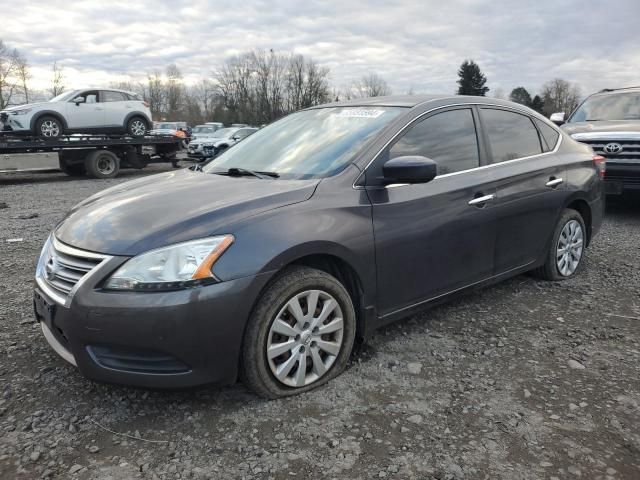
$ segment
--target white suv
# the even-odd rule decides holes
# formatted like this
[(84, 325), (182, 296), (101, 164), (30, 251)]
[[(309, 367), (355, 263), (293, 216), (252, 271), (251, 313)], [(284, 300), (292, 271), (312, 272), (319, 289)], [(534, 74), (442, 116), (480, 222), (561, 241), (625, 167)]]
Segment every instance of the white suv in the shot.
[(125, 133), (135, 137), (144, 136), (152, 123), (149, 105), (135, 93), (113, 89), (85, 89), (64, 92), (47, 102), (21, 105), (8, 108), (0, 112), (0, 131), (44, 137), (58, 137), (64, 134), (77, 133)]

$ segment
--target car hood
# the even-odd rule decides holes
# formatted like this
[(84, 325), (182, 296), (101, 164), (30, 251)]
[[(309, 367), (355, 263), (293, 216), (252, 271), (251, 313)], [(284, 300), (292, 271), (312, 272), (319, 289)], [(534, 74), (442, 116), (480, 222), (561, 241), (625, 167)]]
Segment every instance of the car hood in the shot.
[(608, 121), (586, 122), (567, 123), (562, 126), (563, 130), (570, 135), (580, 134), (578, 138), (583, 137), (596, 139), (600, 138), (609, 139), (615, 139), (616, 133), (634, 133), (640, 135), (640, 121), (634, 120), (625, 120), (623, 121)]
[(319, 180), (269, 180), (250, 177), (234, 177), (184, 170), (150, 176), (115, 186), (90, 197), (73, 208), (54, 230), (56, 238), (69, 245), (86, 250), (113, 255), (132, 256), (151, 249), (216, 234), (233, 233), (225, 228), (236, 221), (280, 207), (304, 201), (311, 197)]
[(51, 105), (51, 102), (45, 102), (43, 103), (32, 103), (19, 105), (15, 105), (10, 107), (8, 107), (2, 110), (4, 112), (10, 112), (16, 110), (21, 110), (27, 108), (33, 108)]

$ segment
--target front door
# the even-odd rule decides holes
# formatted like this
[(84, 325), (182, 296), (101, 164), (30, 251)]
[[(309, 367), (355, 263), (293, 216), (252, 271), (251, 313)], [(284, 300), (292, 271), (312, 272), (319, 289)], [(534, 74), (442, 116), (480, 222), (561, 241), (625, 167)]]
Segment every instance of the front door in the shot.
[(557, 216), (566, 195), (567, 172), (563, 165), (559, 165), (554, 155), (550, 153), (558, 142), (558, 133), (552, 128), (539, 120), (517, 112), (491, 107), (481, 107), (480, 112), (483, 126), (487, 136), (488, 150), (497, 189), (496, 211), (499, 219), (496, 243), (495, 275), (532, 264), (541, 258), (557, 221)]
[[(488, 278), (492, 275), (495, 238), (495, 216), (493, 203), (496, 193), (489, 169), (479, 169), (481, 157), (476, 127), (478, 119), (471, 107), (436, 112), (416, 122), (400, 137), (384, 150), (366, 171), (367, 192), (371, 201), (375, 241), (377, 272), (378, 312), (383, 317)], [(382, 172), (382, 166), (386, 160), (404, 155), (421, 155), (436, 161), (439, 175), (427, 184), (376, 186)]]
[[(103, 127), (105, 120), (105, 112), (103, 106), (99, 101), (98, 90), (83, 91), (77, 95), (67, 103), (66, 110), (66, 116), (68, 128), (79, 131), (96, 128)], [(81, 96), (85, 101), (77, 104), (72, 100)]]

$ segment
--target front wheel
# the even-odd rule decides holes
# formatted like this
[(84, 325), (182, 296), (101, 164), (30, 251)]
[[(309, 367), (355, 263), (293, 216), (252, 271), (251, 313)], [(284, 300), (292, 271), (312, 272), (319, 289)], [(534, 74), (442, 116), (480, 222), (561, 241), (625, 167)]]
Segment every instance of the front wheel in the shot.
[(580, 213), (572, 209), (565, 209), (556, 227), (551, 243), (547, 252), (545, 264), (533, 272), (537, 276), (543, 279), (556, 281), (567, 279), (575, 275), (581, 265), (586, 246), (587, 237), (585, 224), (583, 218)]
[(55, 138), (59, 137), (64, 134), (64, 129), (62, 124), (60, 120), (55, 117), (51, 116), (43, 116), (36, 121), (35, 128), (35, 135), (39, 137), (46, 138)]
[(266, 398), (277, 398), (301, 393), (322, 385), (342, 372), (346, 366), (354, 343), (356, 322), (355, 311), (350, 295), (338, 279), (323, 271), (301, 266), (287, 269), (274, 281), (260, 297), (249, 320), (242, 347), (240, 375), (244, 383), (257, 394)]

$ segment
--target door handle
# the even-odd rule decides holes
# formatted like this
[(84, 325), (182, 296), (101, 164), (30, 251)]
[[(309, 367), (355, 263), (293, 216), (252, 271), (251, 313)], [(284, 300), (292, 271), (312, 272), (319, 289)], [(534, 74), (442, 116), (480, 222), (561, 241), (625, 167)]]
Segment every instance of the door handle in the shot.
[(563, 179), (561, 178), (554, 178), (552, 177), (546, 184), (547, 187), (554, 188), (563, 183)]
[(100, 107), (96, 107), (95, 110), (97, 111), (102, 110), (104, 109)]
[(486, 203), (493, 200), (495, 197), (494, 193), (489, 195), (486, 195), (473, 198), (473, 199), (468, 202), (468, 205), (473, 206), (482, 206)]

